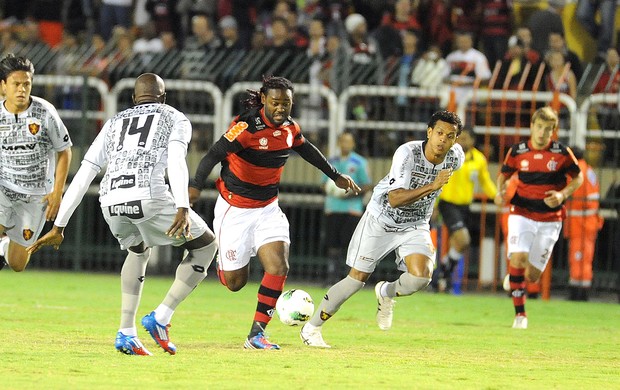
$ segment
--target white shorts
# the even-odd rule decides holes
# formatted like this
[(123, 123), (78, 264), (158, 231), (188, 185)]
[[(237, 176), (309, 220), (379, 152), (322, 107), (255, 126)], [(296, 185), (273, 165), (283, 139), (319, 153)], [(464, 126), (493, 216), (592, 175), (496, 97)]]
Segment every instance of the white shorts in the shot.
[(435, 263), (435, 249), (428, 229), (423, 227), (412, 230), (402, 231), (391, 231), (387, 232), (374, 216), (365, 211), (357, 226), (349, 244), (347, 255), (347, 265), (359, 271), (372, 273), (380, 261), (392, 251), (396, 250), (396, 263), (399, 270), (406, 271), (404, 264), (404, 258), (412, 254), (421, 254), (426, 256)]
[(34, 243), (40, 234), (45, 223), (45, 211), (47, 207), (47, 203), (42, 202), (44, 196), (36, 195), (26, 195), (3, 188), (0, 191), (0, 225), (5, 226), (5, 232), (11, 241), (23, 246), (27, 247)]
[(163, 200), (156, 199), (131, 201), (118, 205), (102, 207), (102, 213), (112, 233), (119, 242), (121, 249), (127, 249), (143, 242), (148, 247), (169, 245), (178, 246), (201, 236), (208, 230), (208, 226), (202, 218), (191, 209), (189, 211), (191, 240), (186, 237), (170, 237), (166, 233), (171, 226), (177, 213), (177, 209), (171, 196), (167, 199)]
[(520, 215), (515, 215), (511, 214), (508, 218), (508, 255), (515, 253), (528, 253), (528, 259), (529, 263), (540, 271), (544, 271), (546, 265), (549, 260), (555, 244), (558, 240), (562, 225), (562, 222), (543, 222), (535, 221)]
[(251, 257), (256, 255), (259, 247), (269, 243), (281, 241), (290, 244), (290, 234), (288, 220), (280, 208), (277, 200), (262, 208), (238, 208), (227, 203), (222, 197), (218, 196), (214, 211), (214, 228), (219, 247), (219, 266), (222, 271), (233, 271), (245, 267), (249, 262)]

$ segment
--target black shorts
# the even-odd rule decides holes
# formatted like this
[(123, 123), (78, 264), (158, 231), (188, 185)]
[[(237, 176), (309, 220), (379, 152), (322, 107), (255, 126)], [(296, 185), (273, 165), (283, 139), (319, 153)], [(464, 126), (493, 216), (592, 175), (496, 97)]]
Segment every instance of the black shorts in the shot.
[(470, 214), (469, 205), (458, 205), (440, 200), (438, 204), (438, 208), (443, 220), (444, 225), (448, 228), (449, 232), (452, 233), (460, 229), (468, 227), (468, 222), (470, 218)]
[(326, 215), (326, 248), (348, 248), (350, 240), (361, 217), (361, 216), (354, 215), (343, 213), (332, 213)]

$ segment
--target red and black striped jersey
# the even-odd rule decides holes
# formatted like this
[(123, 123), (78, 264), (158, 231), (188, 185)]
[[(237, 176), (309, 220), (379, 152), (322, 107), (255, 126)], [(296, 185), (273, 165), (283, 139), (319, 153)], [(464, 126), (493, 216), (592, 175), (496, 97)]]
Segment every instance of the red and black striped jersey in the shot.
[(504, 161), (501, 172), (504, 176), (509, 177), (517, 173), (518, 183), (515, 195), (511, 199), (511, 213), (521, 215), (530, 219), (543, 222), (560, 221), (565, 218), (566, 213), (564, 205), (552, 208), (544, 204), (545, 192), (552, 190), (559, 191), (567, 186), (567, 176), (576, 177), (580, 172), (577, 160), (569, 148), (556, 141), (552, 141), (545, 149), (539, 150), (533, 149), (529, 141), (520, 143), (511, 147)]
[(292, 148), (297, 147), (306, 142), (297, 123), (290, 118), (278, 127), (269, 122), (264, 113), (264, 109), (252, 109), (236, 117), (231, 124), (223, 137), (230, 142), (227, 156), (222, 162), (220, 177), (216, 182), (217, 189), (227, 202), (236, 207), (249, 208), (263, 207), (276, 200), (282, 171)]

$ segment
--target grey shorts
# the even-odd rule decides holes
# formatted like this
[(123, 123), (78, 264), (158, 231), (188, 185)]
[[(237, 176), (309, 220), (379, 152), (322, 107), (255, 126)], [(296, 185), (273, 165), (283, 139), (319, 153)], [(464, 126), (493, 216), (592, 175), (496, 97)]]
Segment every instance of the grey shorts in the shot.
[(112, 233), (119, 242), (121, 249), (126, 249), (144, 242), (147, 247), (170, 245), (179, 246), (203, 235), (209, 228), (203, 219), (191, 209), (189, 209), (191, 238), (185, 237), (171, 237), (166, 234), (173, 222), (177, 212), (173, 199), (169, 198), (164, 200), (143, 200), (131, 201), (111, 206), (102, 207), (102, 213)]
[(403, 270), (405, 256), (413, 254), (423, 254), (435, 263), (435, 248), (432, 242), (429, 229), (423, 227), (404, 231), (386, 231), (380, 223), (369, 213), (365, 212), (357, 226), (349, 245), (347, 255), (347, 265), (365, 273), (372, 273), (380, 261), (392, 251), (396, 251), (396, 263), (399, 270), (406, 271), (406, 266)]
[(27, 195), (18, 193), (0, 186), (0, 225), (5, 226), (5, 232), (11, 241), (26, 247), (34, 243), (40, 234), (45, 223), (45, 211), (47, 207), (47, 203), (42, 202), (43, 196), (39, 195)]

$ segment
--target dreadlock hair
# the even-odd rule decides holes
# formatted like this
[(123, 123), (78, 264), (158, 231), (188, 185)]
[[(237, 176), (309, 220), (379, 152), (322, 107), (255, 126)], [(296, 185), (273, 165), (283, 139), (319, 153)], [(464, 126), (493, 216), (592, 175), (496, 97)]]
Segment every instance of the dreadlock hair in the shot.
[(289, 90), (294, 94), (294, 88), (292, 83), (287, 79), (283, 77), (269, 76), (263, 76), (263, 84), (259, 91), (253, 90), (246, 90), (249, 96), (247, 99), (242, 100), (243, 106), (247, 109), (257, 108), (262, 107), (261, 98), (261, 94), (267, 94), (268, 90), (274, 89)]
[(463, 128), (463, 124), (457, 114), (444, 110), (438, 111), (433, 114), (428, 124), (428, 128), (434, 128), (438, 121), (442, 121), (457, 126), (457, 136), (460, 135)]
[(30, 60), (24, 57), (16, 57), (14, 54), (10, 53), (0, 61), (0, 80), (5, 81), (8, 76), (13, 72), (18, 71), (23, 71), (31, 73), (31, 75), (34, 75), (34, 66)]

